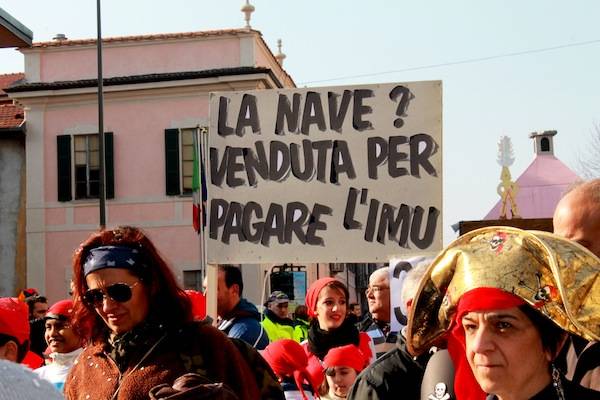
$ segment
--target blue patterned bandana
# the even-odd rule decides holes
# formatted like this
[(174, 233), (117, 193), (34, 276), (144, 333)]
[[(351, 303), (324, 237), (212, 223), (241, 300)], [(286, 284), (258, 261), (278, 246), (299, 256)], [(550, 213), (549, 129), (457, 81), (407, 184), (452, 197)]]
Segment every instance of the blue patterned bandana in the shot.
[(84, 275), (85, 276), (94, 271), (106, 268), (117, 268), (133, 270), (145, 269), (147, 266), (142, 257), (139, 250), (137, 249), (125, 246), (104, 246), (91, 249), (83, 265)]

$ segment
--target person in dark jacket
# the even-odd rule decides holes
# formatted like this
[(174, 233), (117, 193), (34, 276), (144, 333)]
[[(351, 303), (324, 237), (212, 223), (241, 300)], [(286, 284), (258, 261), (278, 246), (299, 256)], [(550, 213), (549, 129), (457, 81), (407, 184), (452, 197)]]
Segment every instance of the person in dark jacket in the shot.
[(269, 344), (269, 339), (267, 333), (260, 322), (260, 314), (256, 306), (242, 297), (243, 289), (243, 283), (241, 271), (238, 267), (231, 265), (219, 265), (218, 270), (217, 299), (217, 313), (220, 319), (218, 329), (225, 333), (230, 337), (241, 339), (257, 349), (262, 350)]
[(369, 285), (365, 292), (367, 299), (369, 311), (363, 320), (357, 326), (359, 331), (367, 333), (372, 338), (376, 353), (376, 357), (380, 357), (388, 351), (394, 349), (398, 334), (398, 332), (392, 330), (390, 321), (391, 315), (391, 306), (389, 273), (388, 268), (382, 268), (374, 271), (369, 278)]
[[(348, 395), (348, 400), (360, 400), (365, 399), (380, 400), (404, 398), (409, 399), (418, 399), (421, 391), (421, 383), (426, 366), (431, 354), (427, 352), (417, 358), (408, 352), (403, 331), (397, 335), (396, 347), (383, 355), (359, 374)], [(420, 280), (428, 267), (428, 263), (421, 263), (410, 269), (405, 277), (401, 294), (401, 301), (410, 309), (413, 298), (418, 288)]]

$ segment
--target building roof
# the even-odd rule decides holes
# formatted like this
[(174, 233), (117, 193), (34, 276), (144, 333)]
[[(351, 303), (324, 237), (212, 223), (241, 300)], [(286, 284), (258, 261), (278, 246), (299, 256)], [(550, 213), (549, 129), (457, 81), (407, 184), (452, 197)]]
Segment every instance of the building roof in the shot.
[(23, 108), (16, 105), (10, 104), (0, 104), (0, 129), (13, 129), (21, 127), (24, 121), (24, 113)]
[[(198, 38), (215, 36), (238, 35), (236, 34), (258, 33), (261, 38), (262, 36), (259, 31), (248, 29), (222, 29), (218, 30), (172, 33), (126, 36), (102, 38), (102, 44), (142, 41), (166, 40), (175, 39)], [(43, 48), (56, 47), (73, 46), (96, 45), (96, 38), (91, 39), (57, 40), (33, 43), (32, 48)]]
[[(112, 86), (132, 84), (182, 80), (241, 75), (256, 74), (268, 74), (278, 87), (283, 87), (281, 83), (269, 68), (261, 67), (236, 67), (232, 68), (225, 68), (195, 71), (163, 73), (113, 77), (103, 79), (103, 86)], [(20, 83), (5, 89), (6, 93), (27, 92), (31, 91), (54, 90), (95, 87), (97, 86), (97, 79), (84, 79), (80, 80), (51, 82), (36, 82), (30, 83), (26, 82)]]
[(22, 107), (14, 104), (12, 100), (8, 98), (7, 94), (3, 90), (8, 86), (24, 78), (24, 73), (13, 73), (11, 74), (0, 74), (0, 130), (13, 129), (22, 127), (24, 120), (24, 111)]
[[(561, 161), (553, 155), (537, 155), (533, 161), (529, 166), (516, 181), (518, 188), (516, 199), (519, 215), (523, 218), (552, 218), (556, 206), (565, 191), (574, 183), (581, 178)], [(485, 220), (498, 219), (501, 207), (501, 199), (496, 204), (488, 214), (484, 217)], [(506, 213), (510, 216), (510, 212)]]
[(22, 79), (25, 77), (24, 73), (12, 73), (10, 74), (0, 74), (0, 98), (4, 96), (6, 96), (6, 92), (3, 90), (12, 84)]
[(0, 7), (0, 48), (19, 47), (26, 47), (31, 46), (34, 33)]

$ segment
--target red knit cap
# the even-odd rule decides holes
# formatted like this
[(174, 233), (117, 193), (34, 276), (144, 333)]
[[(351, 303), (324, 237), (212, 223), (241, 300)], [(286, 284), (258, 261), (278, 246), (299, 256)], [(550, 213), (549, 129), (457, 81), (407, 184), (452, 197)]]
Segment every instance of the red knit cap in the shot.
[(315, 311), (317, 304), (319, 292), (326, 286), (333, 282), (337, 281), (336, 279), (329, 277), (325, 277), (313, 282), (307, 291), (305, 301), (306, 305), (308, 309), (308, 315), (311, 317), (315, 317)]
[(29, 339), (30, 331), (30, 327), (28, 318), (29, 314), (27, 305), (16, 298), (0, 298), (0, 333), (11, 336), (17, 339), (20, 344)]
[(313, 393), (318, 393), (318, 383), (314, 382), (306, 369), (308, 362), (307, 356), (301, 345), (296, 341), (289, 339), (281, 339), (269, 344), (262, 353), (263, 357), (279, 377), (294, 377), (297, 386), (302, 395), (303, 399), (307, 399), (302, 388), (302, 384), (306, 381), (313, 389)]
[(61, 300), (52, 305), (48, 310), (45, 316), (45, 319), (54, 319), (69, 320), (72, 314), (73, 308), (73, 302), (69, 299), (64, 299), (66, 300)]
[(497, 288), (489, 288), (485, 287), (471, 290), (462, 295), (458, 303), (455, 317), (449, 330), (448, 341), (448, 349), (455, 367), (454, 387), (457, 400), (482, 400), (486, 398), (486, 395), (477, 382), (469, 365), (466, 355), (466, 350), (465, 333), (461, 322), (464, 315), (472, 311), (481, 311), (505, 309), (516, 307), (525, 304), (524, 300), (517, 296)]
[(364, 369), (368, 363), (369, 359), (365, 355), (357, 346), (351, 344), (333, 348), (329, 350), (323, 361), (324, 368), (341, 367), (351, 367), (358, 373)]

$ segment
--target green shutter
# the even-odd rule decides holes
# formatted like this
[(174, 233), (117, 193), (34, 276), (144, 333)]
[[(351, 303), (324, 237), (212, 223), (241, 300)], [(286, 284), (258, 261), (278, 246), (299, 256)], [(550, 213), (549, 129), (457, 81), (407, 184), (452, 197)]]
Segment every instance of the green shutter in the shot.
[(114, 199), (114, 163), (113, 140), (113, 132), (105, 132), (105, 191), (107, 199)]
[(179, 129), (165, 129), (165, 155), (166, 189), (166, 195), (177, 195), (181, 194), (180, 184), (179, 148)]
[(72, 183), (71, 170), (71, 135), (59, 135), (57, 138), (57, 183), (58, 201), (64, 202), (65, 201), (72, 201), (72, 191), (71, 187)]

